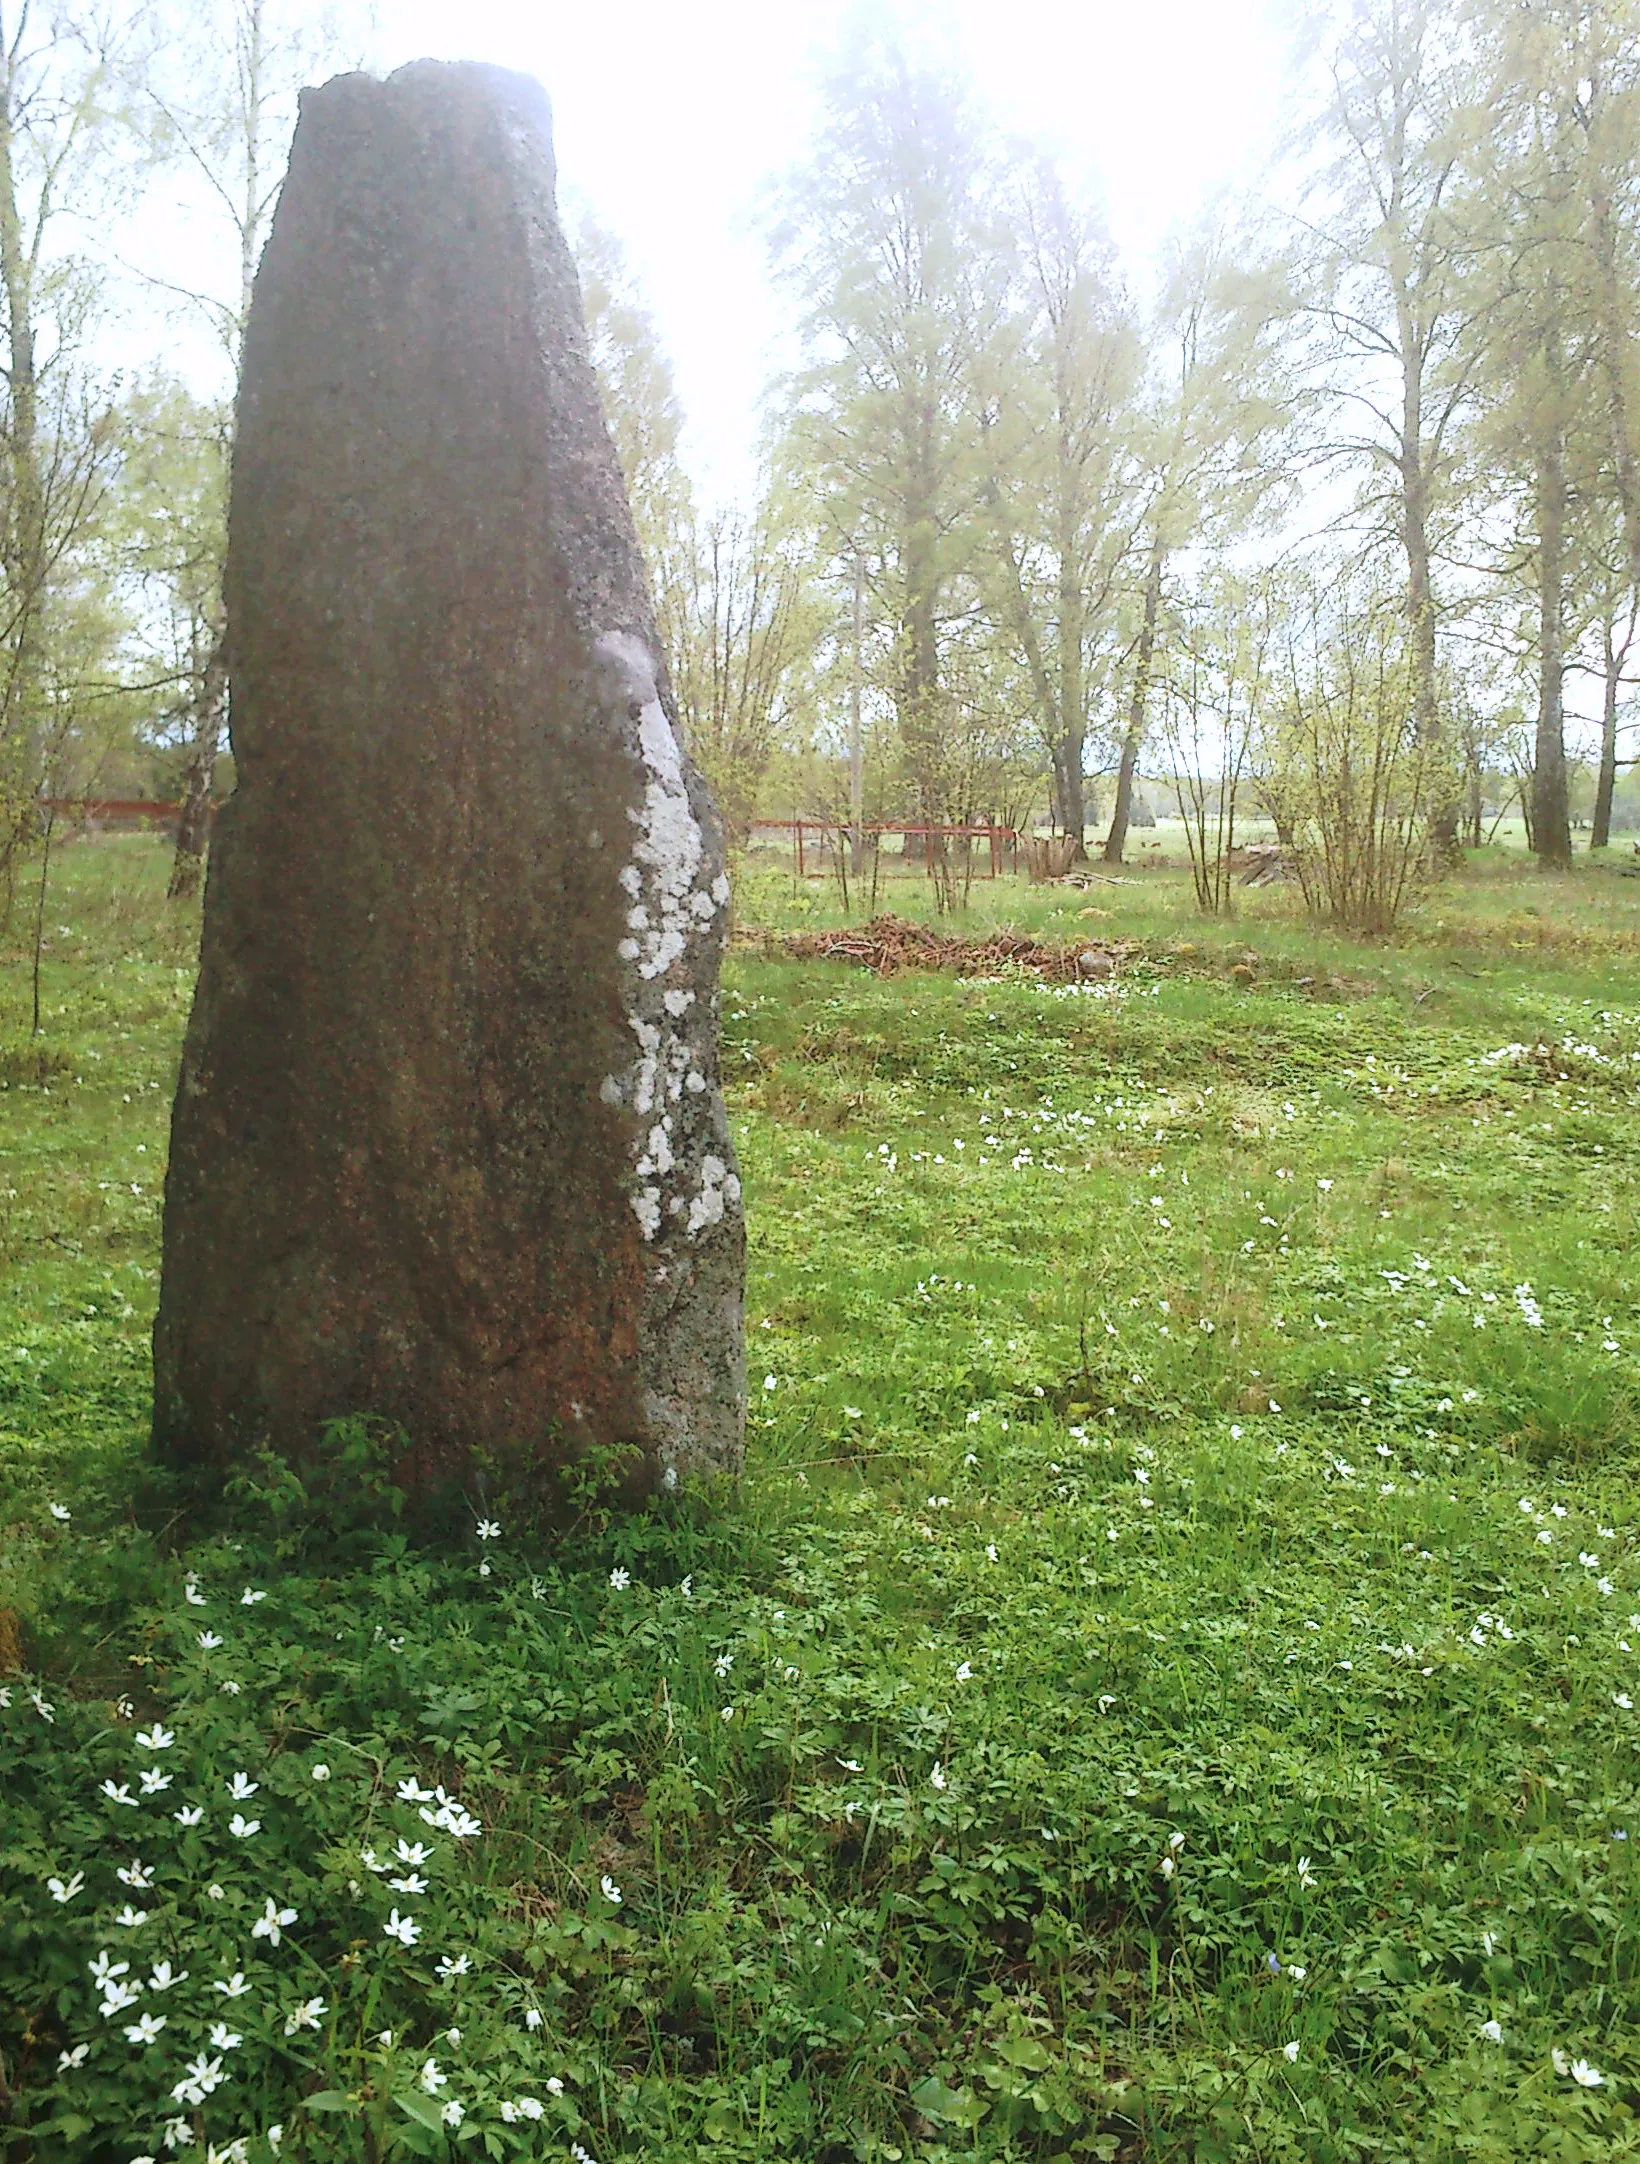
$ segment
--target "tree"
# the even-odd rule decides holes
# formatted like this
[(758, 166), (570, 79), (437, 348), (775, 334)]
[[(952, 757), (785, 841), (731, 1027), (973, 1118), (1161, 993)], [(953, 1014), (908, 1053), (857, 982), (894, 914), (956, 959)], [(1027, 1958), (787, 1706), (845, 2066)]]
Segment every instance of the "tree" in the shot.
[(1266, 798), (1274, 809), (1311, 913), (1368, 934), (1389, 932), (1431, 869), (1429, 822), (1451, 801), (1442, 745), (1428, 741), (1418, 726), (1416, 633), (1397, 597), (1376, 588), (1369, 568), (1318, 564), (1294, 582), (1276, 639), (1275, 686), (1262, 718), (1260, 752)]
[(1548, 11), (1559, 22), (1574, 88), (1570, 115), (1581, 139), (1581, 191), (1586, 205), (1598, 358), (1614, 490), (1621, 519), (1630, 591), (1640, 594), (1640, 382), (1635, 353), (1636, 302), (1640, 295), (1640, 172), (1640, 13), (1630, 0), (1571, 0)]
[(1487, 414), (1480, 436), (1484, 468), (1503, 477), (1518, 531), (1504, 568), (1531, 581), (1534, 624), (1529, 643), (1537, 675), (1537, 714), (1532, 765), (1531, 849), (1545, 867), (1566, 867), (1572, 853), (1565, 724), (1565, 683), (1583, 628), (1602, 612), (1602, 561), (1613, 493), (1620, 497), (1599, 390), (1603, 323), (1600, 254), (1588, 182), (1587, 134), (1580, 117), (1589, 95), (1579, 28), (1583, 10), (1503, 0), (1484, 21), (1492, 83), (1491, 126), (1475, 171), (1476, 224), (1492, 289), (1485, 350)]
[[(954, 633), (975, 618), (981, 536), (974, 515), (981, 493), (977, 419), (972, 396), (975, 360), (995, 334), (1003, 283), (982, 132), (955, 84), (909, 65), (894, 45), (865, 40), (826, 84), (821, 132), (809, 162), (788, 182), (773, 239), (776, 262), (800, 301), (807, 362), (788, 387), (786, 458), (811, 491), (815, 520), (845, 583), (861, 560), (877, 617), (890, 631), (889, 683), (912, 801), (922, 821), (939, 825), (950, 810), (959, 777), (949, 758), (952, 694), (945, 667)], [(936, 844), (936, 892), (943, 905), (953, 897)]]
[(1205, 914), (1230, 915), (1234, 911), (1235, 883), (1231, 860), (1236, 844), (1238, 805), (1268, 687), (1267, 681), (1277, 625), (1274, 579), (1267, 575), (1247, 579), (1215, 566), (1181, 610), (1172, 665), (1166, 674), (1162, 728), (1179, 815), (1183, 823), (1198, 906)]
[(581, 219), (572, 242), (581, 281), (583, 314), (606, 417), (626, 483), (641, 546), (650, 574), (658, 625), (674, 672), (686, 642), (685, 626), (697, 587), (694, 494), (679, 451), (684, 420), (670, 365), (651, 315), (642, 302), (618, 241), (589, 218)]
[(1093, 696), (1114, 663), (1115, 606), (1132, 543), (1136, 480), (1131, 407), (1143, 356), (1114, 268), (1114, 251), (1099, 219), (1069, 202), (1055, 170), (1043, 162), (1032, 169), (1012, 197), (1018, 313), (1011, 334), (993, 341), (980, 397), (984, 497), (994, 529), (994, 615), (1017, 651), (1029, 703), (1051, 760), (1058, 814), (1082, 859), (1086, 811), (1084, 767)]
[(1602, 692), (1600, 743), (1590, 845), (1591, 850), (1609, 847), (1616, 787), (1621, 706), (1630, 655), (1640, 621), (1640, 591), (1627, 576), (1626, 550), (1621, 576), (1608, 565), (1607, 577), (1596, 613), (1600, 635), (1599, 669)]
[(782, 541), (766, 504), (748, 522), (731, 513), (709, 520), (692, 553), (673, 663), (673, 686), (685, 741), (715, 793), (733, 849), (743, 848), (775, 744), (791, 728), (804, 675), (817, 641), (814, 609), (800, 556), (789, 538)]
[[(1299, 266), (1303, 315), (1317, 334), (1310, 346), (1312, 396), (1335, 420), (1320, 442), (1320, 456), (1365, 468), (1355, 516), (1376, 533), (1392, 533), (1403, 556), (1412, 690), (1419, 736), (1432, 745), (1441, 735), (1435, 564), (1449, 504), (1455, 427), (1470, 393), (1477, 349), (1472, 333), (1477, 298), (1468, 273), (1469, 238), (1453, 207), (1462, 158), (1473, 131), (1475, 106), (1460, 0), (1358, 0), (1325, 27), (1334, 34), (1321, 60), (1327, 85), (1309, 143), (1322, 154), (1309, 194)], [(1435, 822), (1438, 845), (1450, 848), (1456, 805)]]
[(1127, 712), (1120, 733), (1112, 816), (1102, 855), (1108, 864), (1123, 862), (1138, 760), (1149, 725), (1166, 575), (1170, 561), (1187, 542), (1220, 544), (1244, 530), (1281, 480), (1279, 463), (1270, 456), (1271, 439), (1287, 417), (1270, 336), (1276, 313), (1267, 279), (1244, 272), (1232, 257), (1223, 228), (1210, 219), (1195, 235), (1173, 246), (1151, 346), (1153, 362), (1139, 455), (1143, 501), (1138, 520), (1144, 570), (1137, 591)]
[[(227, 453), (232, 418), (224, 405), (198, 399), (179, 384), (162, 379), (138, 388), (123, 408), (120, 463), (112, 527), (123, 586), (133, 601), (134, 623), (126, 641), (127, 675), (160, 703), (157, 742), (181, 749), (188, 800), (198, 779), (199, 746), (220, 723), (227, 697), (221, 635), (221, 573), (225, 548)], [(203, 848), (206, 813), (198, 809), (198, 845)], [(201, 714), (201, 698), (216, 711)]]
[(76, 228), (107, 212), (121, 185), (117, 116), (130, 69), (140, 61), (142, 24), (61, 7), (27, 5), (0, 11), (0, 582), (0, 870), (10, 891), (15, 856), (37, 831), (36, 801), (83, 719), (86, 680), (106, 671), (114, 623), (96, 597), (95, 563), (117, 459), (117, 385), (99, 359), (96, 339), (105, 300), (99, 267), (74, 243)]
[[(233, 385), (238, 385), (255, 274), (276, 208), (301, 88), (345, 64), (350, 51), (348, 19), (335, 9), (299, 13), (291, 0), (212, 0), (201, 14), (181, 17), (145, 84), (153, 143), (160, 155), (192, 176), (232, 245), (232, 283), (223, 288), (191, 287), (151, 274), (149, 282), (206, 316), (218, 336)], [(169, 893), (174, 899), (192, 896), (199, 887), (230, 687), (218, 561), (211, 614), (189, 645), (183, 706), (192, 730)], [(232, 441), (231, 425), (217, 434), (224, 499)]]
[(792, 713), (798, 680), (818, 638), (801, 541), (777, 515), (768, 483), (749, 515), (729, 510), (701, 522), (681, 453), (683, 418), (670, 365), (651, 315), (643, 304), (618, 243), (591, 220), (582, 219), (574, 241), (590, 350), (648, 570), (678, 720), (689, 750), (712, 786), (733, 847), (743, 846), (773, 748)]

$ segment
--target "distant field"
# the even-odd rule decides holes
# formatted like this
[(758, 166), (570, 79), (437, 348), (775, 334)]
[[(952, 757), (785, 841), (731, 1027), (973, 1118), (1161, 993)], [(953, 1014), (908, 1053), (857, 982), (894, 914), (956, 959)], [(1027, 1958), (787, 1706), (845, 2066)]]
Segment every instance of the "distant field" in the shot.
[[(1625, 952), (1640, 935), (1640, 863), (1622, 838), (1564, 879), (1546, 878), (1523, 848), (1502, 842), (1470, 855), (1464, 872), (1436, 887), (1408, 912), (1395, 949), (1336, 939), (1308, 921), (1295, 883), (1236, 889), (1233, 917), (1204, 920), (1195, 907), (1182, 828), (1176, 823), (1138, 832), (1126, 865), (1111, 872), (1094, 857), (1082, 870), (1086, 891), (1055, 884), (1033, 886), (1019, 876), (988, 877), (988, 852), (978, 847), (968, 893), (968, 917), (975, 925), (1008, 924), (1063, 936), (1140, 937), (1218, 949), (1254, 941), (1298, 960), (1350, 956), (1352, 968), (1370, 954), (1375, 969), (1391, 968), (1387, 955), (1434, 947), (1497, 946), (1519, 953), (1574, 950)], [(741, 923), (825, 925), (845, 921), (835, 873), (811, 863), (799, 880), (791, 850), (764, 847), (749, 857), (739, 882), (736, 904)], [(877, 907), (919, 917), (933, 914), (932, 889), (925, 870), (886, 856)], [(851, 886), (849, 915), (858, 919), (871, 899)]]
[[(126, 837), (68, 848), (49, 909), (42, 1040), (27, 1038), (27, 959), (14, 916), (0, 992), (0, 1669), (0, 2069), (16, 2100), (0, 2155), (45, 2164), (195, 2155), (244, 2136), (249, 2164), (285, 2160), (456, 2154), (639, 2160), (1160, 2159), (1489, 2164), (1640, 2157), (1640, 1284), (1640, 890), (1625, 843), (1562, 880), (1497, 847), (1433, 894), (1391, 944), (1311, 928), (1290, 888), (1250, 891), (1234, 924), (1198, 918), (1185, 871), (1133, 868), (1086, 891), (975, 879), (969, 922), (1139, 944), (1114, 986), (894, 977), (778, 958), (779, 933), (838, 919), (837, 888), (759, 854), (739, 881), (723, 1055), (750, 1206), (751, 1463), (739, 1492), (621, 1519), (597, 1502), (556, 1548), (511, 1521), (432, 1546), (372, 1531), (368, 1453), (319, 1498), (271, 1482), (213, 1537), (179, 1547), (161, 1485), (140, 1470), (168, 1113), (197, 925), (166, 915), (163, 846)], [(140, 2005), (168, 2018), (149, 2046), (101, 2014), (88, 1966), (100, 1952), (190, 1973)], [(195, 2053), (223, 2063), (197, 2107), (174, 2100)], [(296, 1912), (277, 1942), (252, 1935), (269, 1899)], [(904, 880), (882, 906), (923, 911), (928, 890)], [(152, 1765), (171, 1790), (111, 1801)]]
[[(1189, 840), (1184, 822), (1174, 817), (1158, 816), (1153, 826), (1130, 828), (1127, 847), (1128, 869), (1144, 867), (1147, 861), (1165, 857), (1172, 866), (1188, 866)], [(1486, 824), (1490, 839), (1486, 849), (1476, 855), (1479, 862), (1518, 856), (1524, 869), (1529, 862), (1524, 824), (1517, 816)], [(890, 836), (883, 844), (883, 876), (896, 881), (927, 876), (919, 861), (905, 859), (902, 840)], [(782, 838), (771, 828), (760, 829), (751, 861), (791, 866), (794, 860), (789, 834)], [(1236, 846), (1274, 841), (1275, 827), (1266, 818), (1237, 819)], [(1640, 834), (1615, 831), (1603, 859), (1611, 864), (1634, 863)], [(808, 868), (813, 877), (823, 876), (824, 852), (813, 831), (806, 836), (806, 851), (816, 857)], [(975, 878), (985, 878), (989, 846), (982, 840), (973, 843)], [(1088, 828), (1088, 848), (1099, 871), (1098, 854), (1103, 828)], [(1589, 856), (1587, 829), (1573, 831), (1574, 852)]]

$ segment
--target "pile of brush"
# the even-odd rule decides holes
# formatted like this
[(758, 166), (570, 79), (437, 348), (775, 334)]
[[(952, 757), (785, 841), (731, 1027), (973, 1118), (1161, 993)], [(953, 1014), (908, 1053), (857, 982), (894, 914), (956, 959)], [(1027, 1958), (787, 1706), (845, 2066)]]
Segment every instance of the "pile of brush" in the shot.
[(1009, 967), (1028, 969), (1047, 981), (1060, 982), (1108, 978), (1135, 948), (1132, 942), (1101, 942), (1090, 946), (1048, 942), (1000, 929), (976, 938), (944, 933), (930, 926), (885, 913), (862, 926), (793, 934), (771, 942), (769, 951), (800, 959), (849, 961), (884, 978), (906, 969), (951, 970), (964, 977), (994, 976)]

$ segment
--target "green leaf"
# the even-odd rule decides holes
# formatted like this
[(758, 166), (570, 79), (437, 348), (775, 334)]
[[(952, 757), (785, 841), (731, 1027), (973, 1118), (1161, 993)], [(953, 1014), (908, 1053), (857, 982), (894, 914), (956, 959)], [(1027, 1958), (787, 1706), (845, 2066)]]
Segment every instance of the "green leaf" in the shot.
[(336, 2111), (357, 2112), (360, 2107), (356, 2099), (346, 2092), (332, 2089), (317, 2092), (304, 2099), (308, 2111), (332, 2112)]
[(447, 2144), (441, 2132), (436, 2134), (414, 2119), (406, 2118), (395, 2124), (387, 2136), (390, 2144), (387, 2154), (394, 2157), (405, 2155), (433, 2159), (448, 2155)]
[(406, 2092), (395, 2095), (394, 2101), (401, 2111), (422, 2126), (436, 2133), (443, 2132), (442, 2109), (435, 2099), (421, 2092)]
[(915, 2086), (910, 2093), (912, 2103), (926, 2116), (950, 2125), (971, 2127), (977, 2124), (989, 2107), (966, 2090), (953, 2090), (936, 2077), (929, 2076)]
[(1034, 2072), (1046, 2071), (1052, 2065), (1052, 2055), (1039, 2039), (1027, 2036), (1010, 2038), (999, 2041), (995, 2047), (999, 2056), (1015, 2067)]

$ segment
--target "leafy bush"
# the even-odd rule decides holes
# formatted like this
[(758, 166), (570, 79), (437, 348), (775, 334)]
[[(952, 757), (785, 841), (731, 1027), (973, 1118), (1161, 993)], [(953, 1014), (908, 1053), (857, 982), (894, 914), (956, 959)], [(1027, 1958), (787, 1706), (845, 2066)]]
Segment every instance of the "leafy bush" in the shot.
[(1410, 633), (1399, 600), (1345, 577), (1299, 596), (1287, 634), (1280, 689), (1263, 729), (1264, 791), (1312, 913), (1359, 932), (1386, 934), (1427, 884), (1433, 867), (1432, 836), (1435, 819), (1458, 798), (1452, 756), (1442, 743), (1421, 739), (1416, 725)]

